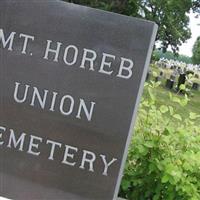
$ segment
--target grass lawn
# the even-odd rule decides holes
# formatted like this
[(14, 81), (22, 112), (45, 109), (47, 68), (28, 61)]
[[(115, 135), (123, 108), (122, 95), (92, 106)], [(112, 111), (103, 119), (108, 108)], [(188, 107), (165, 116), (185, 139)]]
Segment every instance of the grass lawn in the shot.
[[(160, 105), (169, 105), (173, 106), (176, 105), (176, 107), (177, 113), (181, 115), (183, 119), (189, 116), (189, 113), (192, 112), (199, 114), (200, 114), (200, 91), (193, 91), (192, 89), (193, 96), (190, 96), (189, 98), (190, 100), (187, 106), (183, 107), (182, 107), (176, 103), (173, 102), (169, 100), (169, 92), (172, 90), (169, 90), (164, 87), (164, 83), (163, 82), (160, 86), (154, 89), (154, 92), (156, 96), (157, 100), (157, 104)], [(147, 91), (148, 90), (144, 89), (143, 96), (144, 98), (147, 97)], [(183, 95), (177, 94), (174, 92), (173, 91), (173, 95), (175, 95), (181, 98), (184, 98)], [(199, 126), (200, 122), (200, 118), (199, 117), (196, 121), (196, 122)]]
[[(192, 94), (189, 98), (190, 100), (187, 106), (185, 107), (181, 107), (181, 106), (169, 100), (169, 92), (172, 91), (165, 88), (165, 84), (166, 80), (164, 79), (160, 80), (162, 81), (161, 85), (157, 88), (154, 89), (157, 99), (157, 103), (161, 105), (169, 105), (174, 106), (174, 104), (178, 105), (177, 106), (177, 113), (178, 113), (183, 117), (181, 118), (185, 118), (190, 114), (188, 113), (193, 112), (199, 114), (200, 114), (200, 91), (195, 91), (193, 90), (191, 91), (193, 95)], [(158, 76), (160, 72), (160, 69), (155, 65), (151, 65), (152, 74), (155, 72), (156, 72)], [(171, 73), (172, 73), (172, 69), (170, 72), (170, 69), (166, 69), (165, 74), (166, 78), (169, 78)], [(143, 97), (147, 96), (147, 93), (146, 88), (143, 93)], [(176, 95), (181, 98), (185, 98), (181, 95), (179, 95), (175, 93), (177, 92), (173, 92), (174, 95)], [(200, 118), (198, 118), (196, 122), (199, 126), (200, 124)], [(151, 79), (153, 80), (155, 79), (152, 75), (151, 77)], [(200, 79), (197, 79), (199, 80), (195, 82), (200, 82)]]

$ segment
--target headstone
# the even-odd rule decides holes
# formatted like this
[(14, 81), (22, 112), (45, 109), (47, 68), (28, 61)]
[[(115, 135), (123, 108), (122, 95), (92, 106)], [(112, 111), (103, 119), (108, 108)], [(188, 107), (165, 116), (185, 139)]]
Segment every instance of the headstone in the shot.
[(0, 196), (21, 200), (30, 199), (105, 200), (116, 199), (127, 154), (136, 112), (144, 83), (156, 34), (157, 26), (152, 22), (93, 9), (59, 1), (36, 1), (0, 0), (0, 7), (0, 140)]
[(186, 73), (187, 75), (191, 74), (194, 75), (194, 71), (190, 70), (187, 70)]
[(155, 82), (157, 82), (161, 81), (161, 76), (156, 76), (155, 78)]
[(146, 76), (146, 81), (149, 81), (151, 77), (151, 70), (149, 68)]
[(179, 88), (181, 84), (185, 84), (186, 78), (186, 74), (180, 74), (179, 78), (178, 79), (178, 83), (177, 88), (179, 91)]
[(173, 65), (169, 68), (173, 70), (174, 68), (175, 70), (175, 66)]
[(199, 86), (200, 88), (199, 83), (194, 82), (192, 85), (192, 89), (195, 90), (199, 90)]
[(171, 74), (170, 79), (174, 81), (175, 81), (176, 77), (176, 75), (175, 74)]
[(177, 72), (179, 74), (183, 73), (182, 72), (182, 71), (181, 67), (178, 67)]
[(166, 82), (166, 86), (165, 84), (166, 88), (167, 88), (171, 90), (172, 88), (173, 90), (174, 82), (174, 81), (170, 79), (167, 79)]

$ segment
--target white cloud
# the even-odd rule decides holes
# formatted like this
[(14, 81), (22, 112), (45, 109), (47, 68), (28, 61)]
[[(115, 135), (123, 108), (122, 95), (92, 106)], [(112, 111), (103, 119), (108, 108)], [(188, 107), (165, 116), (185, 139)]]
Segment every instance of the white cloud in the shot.
[(189, 15), (190, 19), (190, 23), (189, 26), (191, 30), (192, 34), (191, 38), (188, 40), (181, 46), (180, 47), (179, 53), (182, 54), (189, 56), (192, 56), (192, 49), (195, 42), (198, 36), (200, 36), (200, 25), (197, 24), (200, 24), (200, 16), (199, 18), (195, 18), (196, 15), (195, 14), (191, 12)]
[(9, 200), (9, 199), (1, 197), (0, 196), (0, 200)]

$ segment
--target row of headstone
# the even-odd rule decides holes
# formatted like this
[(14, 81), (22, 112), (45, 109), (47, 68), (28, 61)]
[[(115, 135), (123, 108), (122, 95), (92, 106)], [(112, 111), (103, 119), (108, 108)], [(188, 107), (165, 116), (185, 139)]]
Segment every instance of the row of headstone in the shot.
[[(173, 71), (169, 79), (166, 80), (166, 85), (165, 83), (166, 88), (171, 89), (173, 89), (175, 83), (177, 78), (178, 78), (178, 82), (177, 87), (178, 89), (182, 83), (183, 85), (185, 82), (186, 77), (185, 74), (193, 74), (195, 78), (199, 79), (199, 75), (197, 74), (200, 69), (200, 66), (196, 65), (187, 64), (189, 65), (187, 65), (184, 63), (172, 60), (162, 59), (156, 63), (158, 67), (163, 68), (167, 68), (173, 70)], [(199, 90), (200, 86), (200, 84), (199, 83), (194, 81), (192, 84), (192, 89), (195, 90)], [(162, 76), (158, 75), (160, 76), (155, 77), (155, 81), (161, 81)], [(197, 73), (194, 72), (196, 71)]]
[(170, 79), (167, 79), (166, 82), (166, 86), (165, 84), (166, 88), (171, 89), (173, 89), (174, 83), (174, 81)]
[[(178, 78), (177, 85), (176, 89), (179, 90), (180, 86), (180, 85), (185, 84), (186, 80), (186, 73), (179, 73), (181, 74), (173, 72), (170, 76), (170, 78), (166, 79), (165, 86), (166, 88), (171, 90), (172, 89), (173, 89), (176, 82), (177, 76)], [(160, 71), (160, 74), (154, 78), (154, 80), (155, 82), (162, 81), (163, 78), (164, 80), (164, 75), (163, 71)], [(199, 90), (200, 86), (199, 83), (195, 82), (193, 82), (192, 85), (192, 89), (195, 90)], [(146, 77), (146, 81), (149, 81), (151, 79), (152, 73), (150, 69), (149, 70)], [(198, 75), (194, 76), (197, 78)], [(179, 72), (181, 72), (180, 70)]]
[(175, 69), (179, 68), (187, 70), (190, 70), (195, 72), (196, 71), (200, 71), (200, 65), (186, 64), (186, 63), (175, 60), (170, 59), (170, 60), (163, 58), (160, 59), (160, 60), (156, 62), (156, 65), (161, 68)]
[(161, 80), (163, 76), (163, 70), (162, 72), (161, 70), (159, 75), (155, 77), (155, 82), (161, 81)]

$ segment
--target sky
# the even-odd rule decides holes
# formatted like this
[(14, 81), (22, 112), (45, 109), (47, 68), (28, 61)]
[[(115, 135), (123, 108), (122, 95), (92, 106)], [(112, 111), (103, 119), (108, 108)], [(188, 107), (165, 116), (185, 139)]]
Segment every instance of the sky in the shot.
[(191, 30), (192, 34), (191, 38), (188, 40), (181, 46), (180, 47), (179, 53), (185, 55), (190, 56), (191, 58), (192, 54), (192, 48), (198, 36), (200, 36), (200, 16), (199, 18), (195, 18), (195, 14), (191, 12), (189, 15), (190, 19), (190, 23), (189, 26)]

